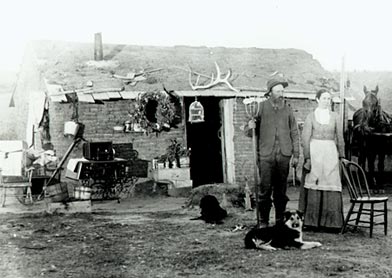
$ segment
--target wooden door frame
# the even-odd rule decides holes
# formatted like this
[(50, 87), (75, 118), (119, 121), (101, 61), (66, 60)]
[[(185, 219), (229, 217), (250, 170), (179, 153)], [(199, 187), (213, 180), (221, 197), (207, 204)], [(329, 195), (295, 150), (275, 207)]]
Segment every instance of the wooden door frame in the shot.
[(235, 99), (232, 98), (228, 99), (223, 99), (220, 101), (222, 125), (221, 130), (221, 137), (222, 157), (223, 177), (224, 183), (235, 183), (235, 164), (234, 141), (234, 134), (233, 111), (234, 103)]

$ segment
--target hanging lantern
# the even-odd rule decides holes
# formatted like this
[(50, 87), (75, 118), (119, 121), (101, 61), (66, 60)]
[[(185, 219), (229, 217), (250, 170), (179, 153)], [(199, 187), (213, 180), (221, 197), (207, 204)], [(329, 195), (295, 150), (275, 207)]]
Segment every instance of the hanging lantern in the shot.
[(201, 103), (196, 99), (195, 101), (190, 104), (189, 109), (189, 122), (193, 123), (204, 122), (204, 109)]

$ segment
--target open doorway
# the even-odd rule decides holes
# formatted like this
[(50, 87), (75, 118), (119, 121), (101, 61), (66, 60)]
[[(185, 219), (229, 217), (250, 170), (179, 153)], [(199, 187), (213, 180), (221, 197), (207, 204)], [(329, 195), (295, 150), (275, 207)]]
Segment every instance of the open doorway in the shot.
[(190, 164), (191, 170), (191, 177), (194, 187), (205, 184), (216, 183), (223, 183), (223, 174), (220, 131), (221, 131), (221, 112), (219, 104), (220, 98), (214, 97), (198, 97), (198, 101), (204, 106), (204, 122), (198, 123), (188, 123), (189, 113), (189, 105), (196, 99), (192, 98), (186, 98), (184, 99), (186, 111), (186, 127), (187, 133), (186, 135), (188, 148), (191, 148)]

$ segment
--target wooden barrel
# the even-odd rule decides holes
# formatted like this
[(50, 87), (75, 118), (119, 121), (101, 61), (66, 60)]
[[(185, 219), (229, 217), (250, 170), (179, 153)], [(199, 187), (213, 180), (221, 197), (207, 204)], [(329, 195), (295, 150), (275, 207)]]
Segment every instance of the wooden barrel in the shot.
[(46, 187), (45, 192), (45, 197), (50, 199), (49, 200), (52, 202), (60, 202), (64, 201), (69, 198), (67, 185), (65, 182), (61, 182), (61, 183), (54, 184)]

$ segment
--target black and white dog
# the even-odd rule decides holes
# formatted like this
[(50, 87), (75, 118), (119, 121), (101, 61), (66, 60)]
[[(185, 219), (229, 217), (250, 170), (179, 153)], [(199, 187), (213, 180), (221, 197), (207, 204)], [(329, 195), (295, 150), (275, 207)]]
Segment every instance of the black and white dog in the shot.
[(215, 196), (211, 195), (205, 195), (205, 196), (201, 198), (199, 206), (200, 206), (201, 212), (200, 210), (201, 216), (196, 218), (190, 219), (193, 220), (199, 220), (197, 219), (203, 220), (207, 223), (214, 224), (221, 224), (223, 219), (227, 216), (227, 212), (225, 209), (221, 208), (219, 202)]
[(284, 212), (284, 221), (274, 226), (262, 228), (254, 228), (247, 233), (245, 237), (245, 248), (250, 249), (277, 250), (277, 248), (286, 249), (293, 247), (301, 249), (309, 249), (322, 246), (321, 242), (307, 242), (303, 241), (302, 236), (303, 217), (302, 213), (297, 210), (292, 210)]

